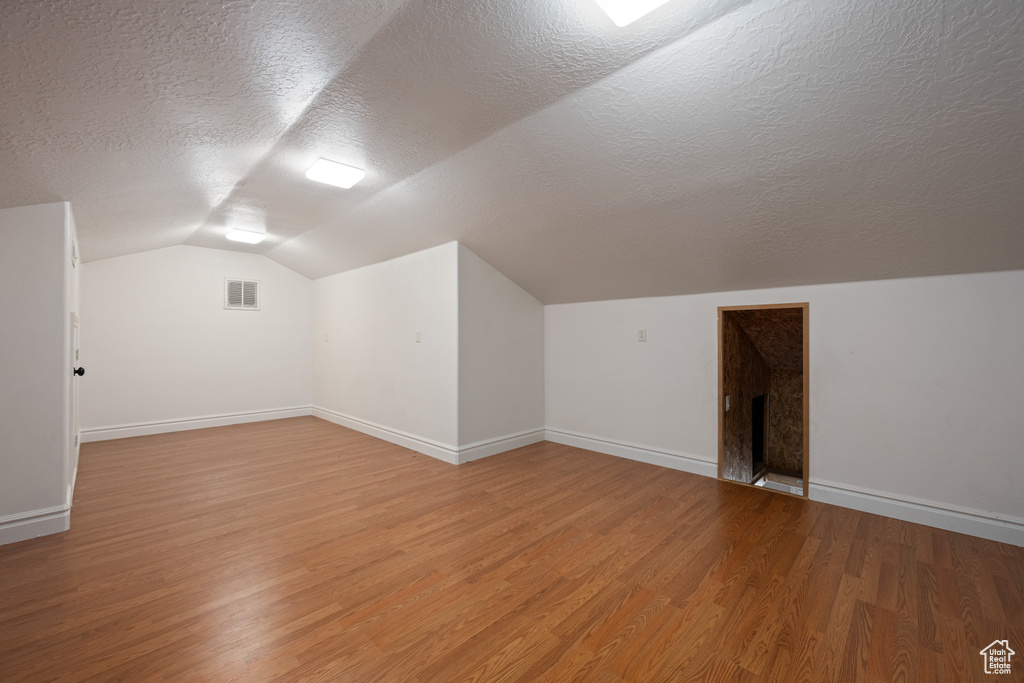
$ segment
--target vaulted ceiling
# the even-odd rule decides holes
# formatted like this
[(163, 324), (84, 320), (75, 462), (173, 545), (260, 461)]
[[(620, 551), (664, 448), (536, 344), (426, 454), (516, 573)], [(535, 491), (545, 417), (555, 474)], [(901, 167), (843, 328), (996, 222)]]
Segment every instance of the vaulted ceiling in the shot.
[[(1024, 268), (1024, 4), (1016, 0), (673, 0), (627, 28), (615, 28), (592, 0), (235, 0), (1, 0), (0, 19), (0, 207), (71, 200), (86, 261), (183, 243), (260, 253), (312, 278), (328, 275), (457, 239), (545, 303)], [(348, 191), (309, 182), (303, 171), (320, 156), (366, 169), (368, 178)], [(253, 247), (224, 241), (233, 224), (265, 225), (269, 239)]]

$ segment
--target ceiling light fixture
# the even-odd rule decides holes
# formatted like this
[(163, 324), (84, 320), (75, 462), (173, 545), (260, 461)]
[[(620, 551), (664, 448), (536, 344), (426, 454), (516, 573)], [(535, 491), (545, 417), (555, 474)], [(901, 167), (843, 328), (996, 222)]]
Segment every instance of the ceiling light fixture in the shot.
[(365, 171), (320, 157), (306, 172), (306, 177), (312, 180), (347, 189), (353, 186), (365, 177)]
[(631, 23), (668, 2), (668, 0), (596, 0), (597, 4), (601, 7), (617, 26), (623, 27)]
[(226, 238), (233, 241), (251, 244), (258, 244), (266, 237), (266, 233), (245, 229), (235, 228), (230, 230), (226, 234)]

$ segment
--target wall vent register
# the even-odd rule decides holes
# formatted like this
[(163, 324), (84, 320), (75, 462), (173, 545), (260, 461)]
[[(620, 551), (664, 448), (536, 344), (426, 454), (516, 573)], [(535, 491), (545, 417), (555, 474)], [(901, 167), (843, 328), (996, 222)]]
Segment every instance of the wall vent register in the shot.
[(254, 280), (229, 279), (225, 280), (225, 299), (224, 308), (235, 310), (259, 310), (259, 282)]

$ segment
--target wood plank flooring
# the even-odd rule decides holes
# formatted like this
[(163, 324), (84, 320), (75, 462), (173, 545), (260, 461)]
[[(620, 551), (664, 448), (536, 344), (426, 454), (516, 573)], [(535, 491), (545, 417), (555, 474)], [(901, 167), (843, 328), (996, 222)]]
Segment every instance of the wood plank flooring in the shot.
[(602, 681), (984, 681), (980, 648), (1004, 638), (1020, 653), (1007, 680), (1024, 680), (1024, 549), (544, 442), (458, 468), (311, 417), (87, 444), (83, 448), (70, 532), (0, 547), (0, 681)]

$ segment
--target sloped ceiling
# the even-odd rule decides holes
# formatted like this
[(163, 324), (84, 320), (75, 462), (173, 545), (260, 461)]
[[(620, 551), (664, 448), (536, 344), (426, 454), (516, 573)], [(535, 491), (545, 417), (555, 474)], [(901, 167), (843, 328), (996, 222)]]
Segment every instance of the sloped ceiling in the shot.
[[(616, 29), (591, 0), (468, 1), (322, 0), (263, 2), (4, 0), (0, 7), (0, 208), (68, 199), (73, 205), (86, 261), (183, 243), (261, 253), (314, 279), (457, 239), (545, 303), (1024, 268), (1024, 4), (1016, 0), (674, 0), (630, 27)], [(320, 155), (367, 169), (367, 179), (348, 191), (310, 183), (303, 172)], [(227, 242), (222, 235), (234, 223), (266, 225), (268, 240), (254, 247)]]
[(801, 371), (803, 367), (803, 308), (779, 308), (767, 309), (730, 310), (723, 314), (733, 317), (771, 370)]

